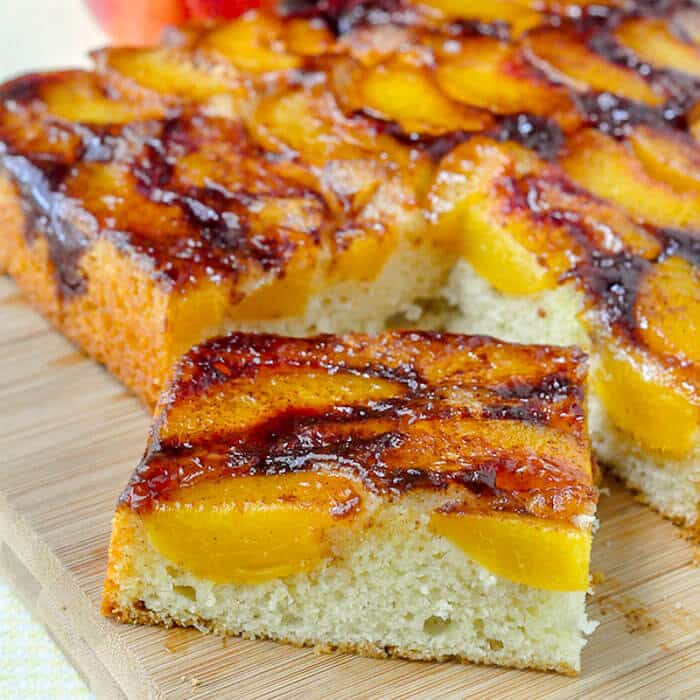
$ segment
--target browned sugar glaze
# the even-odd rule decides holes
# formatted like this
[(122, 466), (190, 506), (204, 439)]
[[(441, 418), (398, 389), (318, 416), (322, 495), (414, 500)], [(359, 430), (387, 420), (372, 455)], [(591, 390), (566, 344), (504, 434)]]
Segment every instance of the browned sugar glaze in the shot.
[[(97, 236), (109, 237), (120, 247), (151, 258), (157, 278), (181, 288), (205, 276), (213, 279), (250, 273), (252, 269), (281, 271), (296, 247), (319, 247), (323, 236), (332, 236), (331, 216), (322, 197), (303, 180), (313, 179), (308, 170), (292, 168), (286, 163), (277, 164), (249, 139), (240, 122), (194, 114), (104, 128), (52, 125), (46, 136), (46, 147), (33, 141), (26, 145), (30, 158), (15, 156), (25, 144), (6, 142), (5, 167), (19, 184), (31, 215), (30, 222), (47, 237), (63, 294), (81, 290), (70, 281), (75, 278), (77, 257)], [(202, 159), (216, 179), (198, 183), (180, 164), (192, 156)], [(272, 207), (289, 212), (275, 225), (264, 222), (260, 212)], [(75, 207), (88, 210), (87, 219)], [(75, 233), (64, 235), (67, 228)]]
[[(547, 240), (542, 248), (564, 247), (571, 264), (564, 277), (575, 277), (603, 325), (623, 340), (647, 351), (634, 310), (640, 280), (671, 254), (683, 256), (698, 270), (697, 230), (663, 230), (644, 224), (660, 246), (643, 255), (619, 245), (611, 251), (599, 229), (594, 231), (564, 207), (542, 215), (539, 205), (556, 180), (561, 193), (576, 189), (556, 163), (580, 130), (593, 127), (625, 143), (634, 126), (646, 125), (657, 133), (687, 137), (699, 93), (697, 77), (647, 63), (619, 43), (615, 31), (630, 18), (661, 18), (672, 33), (690, 45), (691, 38), (681, 19), (692, 5), (678, 1), (589, 4), (543, 3), (536, 24), (523, 30), (505, 21), (487, 22), (470, 17), (445, 17), (435, 10), (399, 0), (366, 2), (328, 0), (324, 3), (290, 2), (283, 9), (284, 19), (261, 16), (249, 18), (271, 32), (285, 60), (258, 65), (234, 64), (238, 58), (213, 48), (212, 37), (228, 25), (194, 25), (169, 32), (164, 53), (221, 79), (221, 86), (203, 90), (196, 81), (155, 90), (118, 69), (133, 50), (108, 50), (96, 53), (99, 71), (24, 76), (0, 88), (0, 165), (20, 186), (28, 216), (28, 237), (46, 236), (60, 294), (68, 300), (86, 288), (79, 264), (83, 252), (99, 237), (109, 238), (121, 249), (149, 261), (147, 267), (164, 285), (184, 292), (202, 279), (230, 280), (234, 301), (240, 298), (240, 283), (260, 275), (285, 275), (295, 253), (306, 250), (313, 259), (331, 259), (357, 235), (389, 235), (404, 212), (423, 210), (430, 221), (432, 204), (426, 195), (439, 166), (458, 145), (478, 135), (519, 142), (552, 163), (545, 175), (515, 176), (499, 183), (509, 191), (509, 208), (527, 210), (533, 217), (558, 218), (567, 229), (569, 241)], [(464, 41), (493, 42), (513, 50), (503, 68), (505, 77), (526, 77), (543, 90), (523, 108), (460, 106), (462, 117), (453, 124), (404, 125), (366, 106), (359, 91), (369, 73), (408, 60), (431, 88), (445, 96), (435, 74)], [(552, 31), (647, 84), (660, 99), (651, 105), (608, 91), (580, 90), (553, 75), (532, 54), (538, 37)], [(51, 112), (52, 89), (69, 85), (71, 90), (100, 96), (114, 110), (114, 121), (67, 120)], [(293, 124), (280, 130), (270, 123), (276, 106), (284, 111), (301, 100), (320, 125), (316, 151), (299, 146)], [(672, 369), (682, 364), (678, 380), (700, 388), (698, 368), (673, 355), (662, 355), (656, 359)], [(387, 182), (397, 184), (392, 196), (377, 199), (376, 192)], [(470, 57), (478, 59), (482, 44), (475, 43)]]
[[(391, 332), (376, 337), (354, 336), (292, 339), (275, 336), (235, 334), (196, 347), (181, 361), (173, 384), (163, 401), (144, 457), (121, 500), (137, 510), (149, 509), (154, 502), (170, 499), (180, 487), (231, 476), (270, 475), (317, 469), (348, 474), (373, 492), (388, 497), (413, 489), (467, 492), (478, 495), (481, 508), (567, 519), (595, 500), (584, 411), (585, 356), (576, 349), (507, 345), (489, 338), (410, 332)], [(287, 402), (238, 425), (227, 416), (224, 396), (257, 395), (263, 376), (284, 377), (292, 372), (295, 379)], [(362, 396), (310, 406), (296, 397), (310, 375), (321, 391), (325, 382), (355, 377), (393, 382), (395, 387), (390, 396), (374, 399)], [(531, 432), (518, 432), (528, 428), (546, 441), (527, 441)]]

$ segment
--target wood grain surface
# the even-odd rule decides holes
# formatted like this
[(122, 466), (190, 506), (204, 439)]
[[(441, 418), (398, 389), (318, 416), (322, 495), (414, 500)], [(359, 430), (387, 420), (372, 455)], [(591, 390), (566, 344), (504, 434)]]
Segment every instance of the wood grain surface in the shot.
[(589, 606), (591, 616), (601, 622), (584, 652), (582, 675), (574, 679), (548, 674), (475, 666), (372, 660), (344, 655), (323, 655), (270, 642), (215, 638), (192, 631), (123, 626), (99, 616), (99, 601), (113, 507), (144, 447), (149, 418), (136, 400), (101, 368), (85, 358), (27, 306), (10, 279), (0, 279), (0, 565), (99, 697), (250, 698), (700, 698), (700, 570), (697, 550), (681, 536), (680, 530), (636, 502), (614, 481), (600, 504), (601, 527), (595, 541), (592, 567), (597, 584)]

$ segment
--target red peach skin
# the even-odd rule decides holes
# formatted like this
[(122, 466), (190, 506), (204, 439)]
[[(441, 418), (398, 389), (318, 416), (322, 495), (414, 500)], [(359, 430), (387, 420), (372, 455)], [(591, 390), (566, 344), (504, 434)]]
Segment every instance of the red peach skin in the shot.
[(262, 7), (269, 7), (275, 4), (273, 0), (184, 0), (191, 17), (211, 17), (234, 18), (246, 11), (250, 9)]
[(182, 0), (87, 0), (87, 4), (104, 30), (118, 43), (139, 45), (155, 43), (159, 38), (162, 30), (165, 26), (179, 23), (187, 19), (187, 10)]
[(276, 6), (276, 0), (86, 0), (88, 6), (100, 24), (115, 42), (123, 44), (143, 45), (157, 42), (164, 27), (180, 23), (189, 18), (207, 18), (212, 17), (233, 18), (252, 8)]

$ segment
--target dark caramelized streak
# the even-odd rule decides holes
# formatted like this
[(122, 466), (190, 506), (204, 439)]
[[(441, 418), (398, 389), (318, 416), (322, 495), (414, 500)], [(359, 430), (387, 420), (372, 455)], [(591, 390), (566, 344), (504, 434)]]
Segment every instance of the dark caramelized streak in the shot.
[(700, 232), (692, 232), (670, 229), (665, 229), (660, 232), (663, 237), (665, 244), (661, 259), (674, 255), (678, 255), (684, 258), (692, 265), (700, 267)]
[(686, 127), (685, 110), (670, 104), (658, 109), (609, 93), (597, 93), (592, 92), (574, 95), (574, 99), (580, 112), (584, 117), (586, 125), (592, 127), (617, 138), (624, 138), (634, 126), (644, 125), (659, 128), (665, 128), (669, 126), (682, 129)]
[(372, 121), (376, 124), (379, 131), (390, 135), (399, 142), (424, 153), (428, 154), (432, 161), (437, 163), (452, 150), (469, 139), (474, 134), (466, 131), (452, 131), (437, 135), (424, 134), (415, 132), (406, 132), (398, 123), (378, 118), (371, 113), (360, 109), (357, 114)]
[[(534, 151), (546, 160), (554, 160), (563, 144), (564, 138), (560, 128), (554, 121), (529, 114), (517, 114), (499, 118), (498, 127), (490, 134), (498, 141), (514, 141)], [(450, 152), (473, 136), (473, 132), (461, 131), (454, 131), (436, 135), (413, 133), (406, 133), (398, 123), (380, 120), (361, 110), (362, 115), (379, 123), (380, 129), (391, 135), (398, 141), (428, 154), (434, 162), (438, 162)]]
[[(259, 475), (274, 476), (296, 472), (322, 469), (347, 473), (360, 480), (367, 489), (380, 495), (397, 494), (416, 489), (445, 491), (451, 485), (462, 486), (487, 498), (499, 497), (503, 503), (513, 491), (516, 499), (526, 492), (538, 492), (543, 489), (571, 485), (585, 477), (578, 467), (564, 462), (555, 462), (534, 453), (524, 445), (520, 448), (505, 450), (497, 445), (487, 445), (451, 438), (448, 432), (433, 440), (413, 431), (417, 419), (402, 417), (391, 422), (391, 429), (375, 432), (350, 418), (328, 421), (325, 415), (293, 408), (282, 416), (237, 434), (208, 436), (206, 440), (174, 446), (166, 444), (147, 454), (122, 497), (122, 501), (136, 510), (149, 509), (154, 500), (168, 500), (183, 486), (203, 481)], [(419, 466), (411, 466), (411, 455), (415, 457), (423, 450), (430, 450), (432, 457), (418, 461)], [(455, 419), (434, 417), (426, 420), (436, 423)]]
[(557, 403), (572, 397), (578, 401), (583, 401), (583, 387), (571, 377), (561, 372), (551, 374), (547, 374), (536, 382), (528, 381), (518, 377), (511, 379), (495, 388), (495, 394), (504, 399), (526, 399), (534, 397), (546, 402)]
[[(600, 224), (588, 221), (581, 213), (550, 204), (548, 191), (596, 203), (598, 199), (562, 175), (561, 171), (553, 170), (541, 174), (518, 177), (508, 175), (498, 179), (495, 184), (496, 188), (504, 192), (504, 211), (508, 214), (519, 212), (525, 213), (533, 221), (564, 229), (569, 235), (571, 241), (566, 252), (573, 271), (579, 263), (589, 259), (599, 248)], [(585, 268), (578, 267), (579, 271)]]
[(38, 168), (23, 158), (14, 156), (6, 156), (0, 159), (0, 172), (3, 168), (10, 174), (22, 193), (22, 200), (25, 216), (25, 235), (30, 244), (40, 233), (47, 242), (49, 256), (54, 266), (54, 273), (59, 294), (63, 299), (82, 293), (86, 288), (86, 281), (78, 266), (81, 258), (94, 236), (94, 231), (91, 236), (85, 228), (93, 228), (94, 222), (87, 220), (83, 217), (82, 226), (71, 215), (71, 207), (63, 196), (54, 192), (55, 182), (62, 180), (66, 171), (65, 166), (54, 166), (47, 169), (48, 176)]
[(319, 18), (325, 21), (328, 26), (338, 37), (358, 26), (406, 22), (415, 15), (403, 0), (282, 0), (278, 7), (278, 11), (282, 16), (291, 17)]
[[(551, 120), (528, 114), (517, 114), (501, 117), (496, 128), (487, 133), (500, 141), (512, 140), (534, 151), (544, 159), (554, 160), (564, 141), (562, 132), (556, 123)], [(473, 132), (460, 130), (447, 132), (437, 135), (412, 132), (408, 133), (398, 123), (378, 118), (365, 110), (359, 110), (357, 114), (375, 123), (379, 131), (390, 135), (400, 143), (404, 144), (427, 154), (433, 162), (439, 162), (450, 152), (473, 136)]]
[(502, 118), (496, 136), (497, 140), (504, 141), (509, 140), (517, 142), (534, 151), (543, 158), (547, 160), (554, 160), (564, 142), (564, 138), (560, 128), (553, 120), (527, 114), (519, 114)]
[[(658, 88), (666, 97), (666, 104), (657, 111), (667, 121), (679, 123), (685, 114), (700, 98), (700, 81), (690, 76), (677, 71), (657, 68), (641, 59), (630, 50), (620, 45), (608, 31), (601, 31), (590, 37), (588, 44), (591, 49), (612, 63), (632, 70)], [(630, 111), (634, 114), (635, 110), (631, 107)]]
[(588, 295), (594, 299), (605, 324), (622, 330), (630, 339), (635, 337), (637, 323), (634, 313), (634, 307), (639, 287), (643, 274), (651, 268), (652, 263), (643, 258), (625, 253), (617, 255), (604, 255), (594, 252), (589, 262), (581, 266), (577, 271)]
[(508, 41), (511, 37), (510, 25), (507, 22), (501, 21), (486, 22), (466, 19), (453, 21), (448, 24), (445, 31), (448, 35), (457, 37), (478, 36), (485, 36), (495, 38), (504, 41)]
[(581, 385), (566, 373), (558, 372), (545, 375), (538, 381), (515, 378), (495, 387), (493, 403), (485, 404), (481, 415), (488, 419), (506, 419), (524, 421), (534, 423), (551, 424), (556, 419), (557, 424), (575, 425), (584, 421), (584, 392)]

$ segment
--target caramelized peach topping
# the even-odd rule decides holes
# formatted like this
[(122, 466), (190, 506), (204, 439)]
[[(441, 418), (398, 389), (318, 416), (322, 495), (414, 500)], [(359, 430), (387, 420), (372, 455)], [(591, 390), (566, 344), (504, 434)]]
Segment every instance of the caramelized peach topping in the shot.
[(559, 590), (585, 590), (591, 531), (576, 519), (593, 513), (595, 494), (583, 408), (584, 361), (578, 351), (502, 344), (488, 339), (405, 332), (374, 337), (354, 336), (303, 339), (237, 335), (205, 344), (185, 357), (158, 416), (151, 443), (122, 501), (142, 516), (152, 544), (177, 566), (214, 581), (251, 583), (309, 570), (332, 555), (334, 539), (366, 522), (373, 510), (411, 491), (438, 501), (428, 525), (498, 575), (530, 585)]

